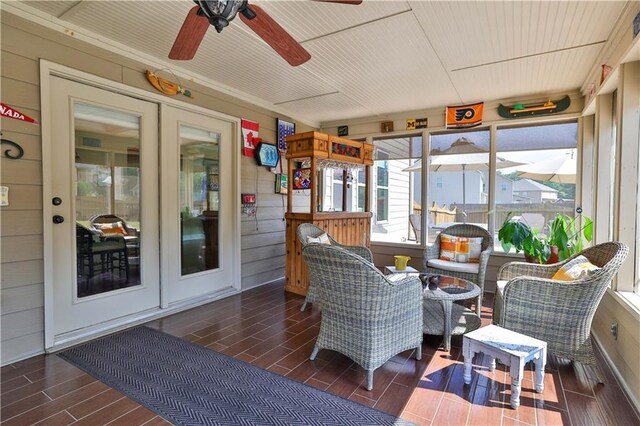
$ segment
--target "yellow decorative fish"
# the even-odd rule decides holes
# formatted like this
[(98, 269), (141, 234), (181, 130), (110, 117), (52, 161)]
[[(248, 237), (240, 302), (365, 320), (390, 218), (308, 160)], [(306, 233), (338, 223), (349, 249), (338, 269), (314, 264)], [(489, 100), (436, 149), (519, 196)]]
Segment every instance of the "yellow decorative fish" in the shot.
[(177, 84), (157, 76), (155, 73), (147, 69), (145, 73), (147, 79), (150, 83), (155, 88), (162, 93), (168, 95), (173, 96), (180, 93), (188, 97), (193, 98), (190, 91)]

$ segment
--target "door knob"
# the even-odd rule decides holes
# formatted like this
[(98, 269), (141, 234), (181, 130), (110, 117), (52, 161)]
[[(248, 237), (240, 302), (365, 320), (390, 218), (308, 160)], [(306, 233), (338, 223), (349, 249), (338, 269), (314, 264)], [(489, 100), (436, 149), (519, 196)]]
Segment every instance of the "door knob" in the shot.
[(56, 197), (52, 198), (52, 204), (56, 206), (61, 205), (62, 203), (62, 199), (59, 197)]
[(60, 215), (54, 215), (53, 218), (53, 223), (58, 224), (60, 224), (64, 222), (64, 217)]

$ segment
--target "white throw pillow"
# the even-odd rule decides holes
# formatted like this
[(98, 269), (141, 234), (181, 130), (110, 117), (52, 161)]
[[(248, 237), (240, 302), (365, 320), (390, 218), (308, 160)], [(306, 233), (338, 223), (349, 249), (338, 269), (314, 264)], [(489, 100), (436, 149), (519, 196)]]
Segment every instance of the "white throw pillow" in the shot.
[(308, 236), (307, 239), (307, 243), (313, 243), (326, 244), (330, 245), (331, 243), (327, 233), (323, 233), (316, 238)]

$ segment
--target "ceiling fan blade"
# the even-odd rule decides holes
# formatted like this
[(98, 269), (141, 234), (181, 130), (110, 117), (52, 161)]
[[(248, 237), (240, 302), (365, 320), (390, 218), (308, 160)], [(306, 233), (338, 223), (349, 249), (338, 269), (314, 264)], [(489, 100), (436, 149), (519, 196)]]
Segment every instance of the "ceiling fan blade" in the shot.
[(199, 6), (194, 6), (189, 12), (177, 36), (169, 55), (169, 59), (182, 60), (189, 60), (193, 58), (199, 46), (205, 35), (210, 24), (208, 19), (204, 16), (198, 15)]
[(249, 8), (257, 15), (252, 19), (247, 18), (244, 13), (240, 14), (242, 21), (248, 26), (292, 66), (297, 66), (309, 60), (311, 56), (295, 39), (260, 7), (252, 4)]
[(323, 2), (336, 3), (343, 4), (358, 5), (362, 3), (362, 0), (313, 0), (311, 1)]

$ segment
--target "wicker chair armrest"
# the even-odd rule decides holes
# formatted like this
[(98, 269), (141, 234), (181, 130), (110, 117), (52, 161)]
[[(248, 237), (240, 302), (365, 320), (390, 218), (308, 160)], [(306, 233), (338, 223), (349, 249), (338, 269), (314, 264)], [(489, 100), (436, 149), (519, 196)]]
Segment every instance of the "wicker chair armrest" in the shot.
[(373, 257), (372, 253), (369, 248), (368, 248), (364, 246), (348, 246), (340, 245), (336, 243), (336, 245), (342, 248), (360, 256), (369, 262), (372, 262)]
[(431, 245), (427, 245), (424, 251), (424, 267), (426, 268), (427, 261), (430, 260), (439, 258), (440, 254), (440, 248), (439, 239), (435, 239), (437, 240)]
[(585, 291), (589, 291), (589, 287), (593, 284), (591, 279), (586, 279), (571, 281), (562, 281), (530, 276), (520, 276), (509, 281), (504, 288), (503, 299), (503, 306), (501, 312), (500, 324), (507, 326), (510, 320), (519, 321), (525, 319), (530, 322), (538, 321), (539, 324), (557, 321), (559, 316), (564, 315), (569, 311), (573, 312), (584, 311), (594, 308), (585, 303)]
[(400, 280), (394, 281), (387, 280), (388, 285), (392, 287), (392, 290), (388, 301), (393, 305), (401, 307), (406, 310), (421, 309), (423, 301), (423, 290), (421, 280), (416, 276), (408, 276)]
[(545, 278), (550, 279), (557, 271), (560, 268), (561, 264), (555, 263), (557, 264), (543, 265), (525, 262), (510, 262), (503, 265), (498, 272), (498, 280), (510, 280), (522, 276)]

